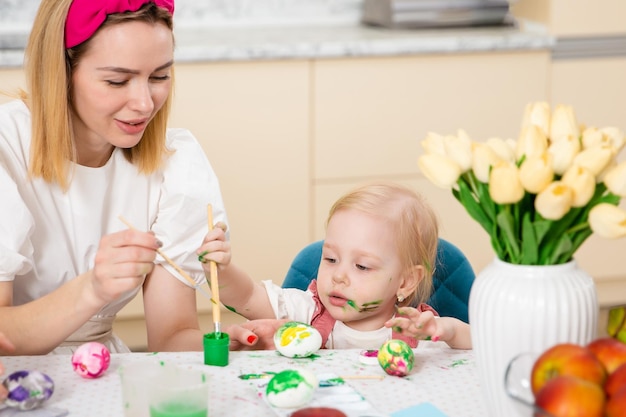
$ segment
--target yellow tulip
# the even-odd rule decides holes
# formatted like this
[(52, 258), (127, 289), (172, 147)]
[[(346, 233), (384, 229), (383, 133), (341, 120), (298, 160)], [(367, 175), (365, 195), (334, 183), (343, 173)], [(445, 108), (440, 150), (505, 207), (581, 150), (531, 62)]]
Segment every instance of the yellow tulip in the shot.
[(535, 200), (535, 209), (545, 218), (551, 220), (559, 220), (570, 210), (573, 199), (573, 192), (571, 188), (559, 181), (555, 181), (550, 184), (541, 192), (537, 196)]
[(604, 136), (614, 149), (614, 153), (617, 154), (624, 147), (625, 143), (624, 132), (618, 128), (614, 127), (605, 127), (600, 130)]
[(489, 193), (493, 201), (499, 204), (511, 204), (516, 203), (522, 199), (525, 192), (519, 178), (518, 168), (513, 164), (501, 161), (492, 168), (489, 181)]
[(549, 136), (551, 141), (557, 141), (570, 135), (579, 138), (580, 134), (580, 129), (575, 116), (573, 108), (571, 106), (561, 105), (557, 105), (552, 113)]
[(449, 157), (458, 164), (462, 172), (466, 172), (471, 168), (472, 162), (472, 143), (470, 138), (464, 130), (459, 130), (457, 136), (448, 136), (444, 137), (444, 146), (446, 154)]
[(594, 127), (587, 127), (582, 131), (581, 137), (582, 147), (585, 149), (597, 146), (609, 145), (608, 140), (608, 136), (603, 135), (603, 133), (598, 129)]
[(493, 148), (483, 143), (475, 143), (473, 147), (472, 170), (477, 179), (481, 182), (485, 183), (489, 183), (489, 178), (490, 168), (503, 161), (493, 149)]
[(610, 192), (617, 195), (621, 197), (626, 197), (626, 160), (612, 167), (606, 174), (603, 179), (604, 182)]
[(613, 157), (613, 151), (611, 147), (607, 146), (595, 146), (595, 147), (584, 149), (574, 157), (573, 164), (587, 168), (594, 176), (598, 176), (612, 161)]
[(433, 132), (428, 132), (426, 137), (421, 143), (422, 146), (426, 153), (435, 154), (445, 155), (445, 151), (444, 140), (443, 136)]
[(548, 149), (548, 140), (539, 127), (534, 125), (526, 125), (521, 131), (517, 142), (516, 151), (516, 159), (519, 161), (524, 155), (527, 158), (541, 155)]
[(458, 136), (443, 136), (433, 132), (429, 132), (421, 144), (427, 154), (436, 154), (447, 157), (451, 159), (458, 164), (462, 172), (469, 170), (471, 166), (471, 159), (472, 155), (471, 146), (471, 140), (467, 134), (460, 129)]
[(571, 166), (575, 157), (580, 151), (580, 142), (578, 138), (570, 135), (555, 142), (551, 142), (548, 148), (548, 152), (553, 156), (552, 160), (554, 172), (558, 175), (563, 175), (566, 170)]
[(573, 193), (572, 207), (581, 207), (585, 205), (590, 201), (594, 194), (596, 185), (596, 180), (593, 174), (586, 168), (574, 165), (568, 169), (562, 177), (561, 181), (572, 189)]
[(502, 159), (506, 161), (511, 163), (515, 162), (515, 154), (516, 144), (513, 139), (509, 139), (505, 140), (497, 137), (493, 137), (486, 140), (485, 143), (488, 146)]
[(551, 113), (550, 105), (546, 102), (533, 102), (535, 103), (530, 103), (526, 106), (522, 122), (522, 128), (529, 125), (535, 125), (539, 127), (544, 135), (544, 136), (548, 137), (550, 133)]
[(533, 194), (537, 194), (548, 186), (554, 180), (554, 171), (552, 167), (552, 156), (546, 152), (545, 155), (526, 158), (520, 167), (519, 172), (520, 181), (525, 190)]
[(588, 218), (589, 225), (592, 231), (602, 237), (607, 238), (620, 238), (626, 236), (626, 211), (625, 211), (614, 205), (607, 203), (601, 203), (591, 208)]
[(418, 165), (424, 176), (434, 184), (440, 188), (449, 189), (456, 183), (461, 174), (461, 169), (451, 158), (437, 154), (426, 154), (418, 157)]
[(584, 149), (600, 146), (610, 147), (616, 155), (623, 148), (625, 143), (624, 134), (621, 130), (615, 127), (606, 127), (599, 129), (590, 126), (583, 131), (581, 141)]

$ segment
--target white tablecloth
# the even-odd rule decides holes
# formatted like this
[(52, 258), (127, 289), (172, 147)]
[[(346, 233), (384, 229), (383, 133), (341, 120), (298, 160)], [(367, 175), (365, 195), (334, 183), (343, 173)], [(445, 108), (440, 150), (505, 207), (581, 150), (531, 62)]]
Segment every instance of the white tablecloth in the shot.
[(321, 350), (313, 358), (293, 359), (283, 357), (274, 351), (258, 351), (230, 352), (229, 366), (223, 367), (204, 366), (202, 352), (146, 353), (114, 354), (108, 371), (99, 379), (84, 379), (73, 371), (69, 355), (1, 357), (6, 369), (5, 375), (21, 369), (38, 370), (47, 374), (55, 380), (55, 391), (47, 406), (68, 409), (70, 416), (107, 417), (123, 416), (121, 387), (118, 369), (124, 364), (148, 358), (201, 367), (211, 375), (209, 413), (211, 417), (241, 416), (276, 417), (275, 413), (259, 396), (250, 381), (238, 377), (244, 374), (259, 374), (297, 368), (308, 368), (317, 374), (331, 372), (341, 376), (384, 376), (384, 379), (346, 379), (346, 381), (379, 411), (387, 415), (421, 404), (433, 405), (448, 417), (484, 417), (486, 413), (478, 382), (477, 369), (472, 351), (454, 350), (441, 343), (421, 342), (416, 351), (415, 366), (411, 374), (403, 378), (386, 375), (379, 365), (365, 365), (359, 362), (359, 350)]

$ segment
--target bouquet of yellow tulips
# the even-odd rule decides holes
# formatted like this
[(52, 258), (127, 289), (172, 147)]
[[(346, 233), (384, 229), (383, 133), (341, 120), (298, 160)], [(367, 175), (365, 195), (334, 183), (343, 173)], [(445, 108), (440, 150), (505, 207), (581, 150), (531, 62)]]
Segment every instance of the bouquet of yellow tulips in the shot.
[(422, 143), (425, 153), (419, 157), (418, 164), (422, 173), (437, 186), (452, 190), (453, 195), (490, 235), (492, 246), (500, 260), (513, 264), (536, 265), (549, 265), (565, 263), (571, 260), (575, 252), (593, 232), (608, 239), (626, 236), (626, 212), (618, 206), (621, 198), (626, 196), (626, 162), (618, 163), (617, 156), (624, 145), (624, 131), (614, 127), (595, 128), (579, 125), (572, 106), (558, 105), (553, 110), (547, 102), (535, 102), (526, 106), (518, 140), (493, 138), (480, 142), (472, 141), (465, 131), (459, 130), (456, 135), (441, 135), (430, 132)]

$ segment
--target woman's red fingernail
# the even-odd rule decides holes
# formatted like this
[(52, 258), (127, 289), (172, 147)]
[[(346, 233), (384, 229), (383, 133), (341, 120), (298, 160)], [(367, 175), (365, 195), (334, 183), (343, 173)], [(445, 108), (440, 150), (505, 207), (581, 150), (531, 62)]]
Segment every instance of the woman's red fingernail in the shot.
[(249, 337), (248, 335), (247, 342), (250, 344), (254, 343), (257, 339), (257, 336), (253, 335), (250, 335)]

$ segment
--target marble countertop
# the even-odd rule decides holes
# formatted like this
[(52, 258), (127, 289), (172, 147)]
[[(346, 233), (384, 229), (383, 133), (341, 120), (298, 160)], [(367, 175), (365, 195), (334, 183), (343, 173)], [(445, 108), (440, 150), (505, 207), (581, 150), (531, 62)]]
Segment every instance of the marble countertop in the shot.
[[(542, 26), (524, 22), (504, 26), (446, 29), (397, 30), (353, 24), (229, 27), (210, 29), (199, 27), (180, 27), (175, 30), (176, 40), (175, 59), (179, 62), (202, 62), (307, 59), (435, 54), (549, 49), (554, 45), (554, 40)], [(23, 60), (23, 49), (28, 35), (23, 33), (9, 33), (0, 31), (0, 67), (21, 67)]]

